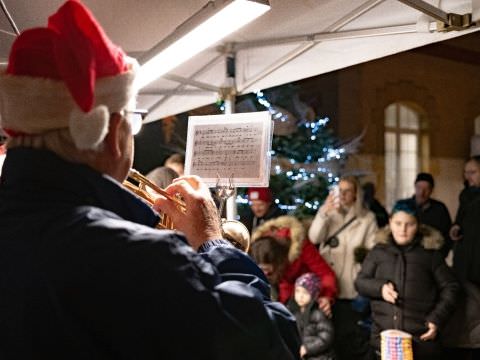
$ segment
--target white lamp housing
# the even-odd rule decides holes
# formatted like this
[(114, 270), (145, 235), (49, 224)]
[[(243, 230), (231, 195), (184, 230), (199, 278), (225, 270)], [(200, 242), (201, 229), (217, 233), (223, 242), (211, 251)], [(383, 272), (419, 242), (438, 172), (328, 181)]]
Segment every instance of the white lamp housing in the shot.
[(173, 33), (156, 45), (139, 59), (141, 64), (137, 78), (137, 87), (142, 88), (192, 57), (255, 19), (270, 9), (268, 1), (240, 0), (217, 0), (208, 2), (203, 8), (178, 27)]

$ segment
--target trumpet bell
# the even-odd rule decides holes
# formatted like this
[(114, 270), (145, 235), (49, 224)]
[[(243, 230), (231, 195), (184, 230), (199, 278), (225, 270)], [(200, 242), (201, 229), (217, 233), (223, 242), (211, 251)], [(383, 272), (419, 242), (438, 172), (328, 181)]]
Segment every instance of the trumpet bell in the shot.
[(240, 249), (245, 252), (248, 252), (250, 245), (250, 234), (248, 230), (243, 223), (235, 220), (230, 220), (222, 219), (221, 222), (222, 234), (224, 238), (232, 243), (235, 247)]

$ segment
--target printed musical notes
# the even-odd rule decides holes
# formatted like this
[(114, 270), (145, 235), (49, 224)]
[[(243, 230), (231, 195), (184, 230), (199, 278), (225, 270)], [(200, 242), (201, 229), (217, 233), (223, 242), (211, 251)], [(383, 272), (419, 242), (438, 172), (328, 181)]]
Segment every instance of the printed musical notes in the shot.
[(206, 182), (210, 184), (216, 181), (218, 175), (222, 178), (227, 178), (234, 174), (235, 185), (239, 186), (246, 183), (254, 185), (264, 184), (266, 179), (268, 185), (269, 170), (270, 164), (269, 151), (271, 147), (271, 118), (268, 112), (205, 116), (195, 116), (189, 118), (189, 126), (187, 139), (186, 174), (193, 174), (201, 176)]
[(261, 152), (262, 136), (262, 123), (255, 124), (246, 124), (241, 127), (235, 124), (229, 125), (225, 124), (221, 125), (200, 125), (196, 127), (193, 154), (193, 165), (191, 171), (200, 176), (204, 177), (213, 172), (219, 172), (221, 177), (229, 175), (222, 175), (234, 173), (236, 177), (249, 177), (251, 174), (251, 167), (259, 168), (259, 164)]

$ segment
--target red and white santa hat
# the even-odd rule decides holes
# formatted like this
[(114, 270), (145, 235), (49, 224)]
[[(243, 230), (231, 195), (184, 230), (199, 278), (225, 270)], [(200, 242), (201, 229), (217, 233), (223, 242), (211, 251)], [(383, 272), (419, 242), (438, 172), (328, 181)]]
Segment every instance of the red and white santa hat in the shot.
[(103, 140), (108, 131), (110, 113), (121, 111), (130, 105), (135, 96), (134, 79), (138, 65), (136, 61), (125, 54), (122, 49), (112, 43), (88, 9), (77, 0), (68, 0), (56, 13), (49, 17), (47, 27), (25, 30), (16, 39), (11, 50), (7, 67), (0, 69), (0, 119), (2, 128), (9, 136), (34, 135), (68, 127), (77, 148), (82, 149), (95, 149)]

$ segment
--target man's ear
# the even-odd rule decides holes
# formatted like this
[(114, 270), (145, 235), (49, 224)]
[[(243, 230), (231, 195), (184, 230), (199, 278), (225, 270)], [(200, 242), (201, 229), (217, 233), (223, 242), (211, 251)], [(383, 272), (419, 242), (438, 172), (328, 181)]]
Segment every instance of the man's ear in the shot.
[(120, 129), (123, 118), (119, 113), (114, 113), (110, 114), (109, 129), (108, 133), (105, 138), (105, 144), (107, 148), (106, 150), (116, 159), (120, 158), (122, 154), (122, 150), (120, 144), (121, 133)]

